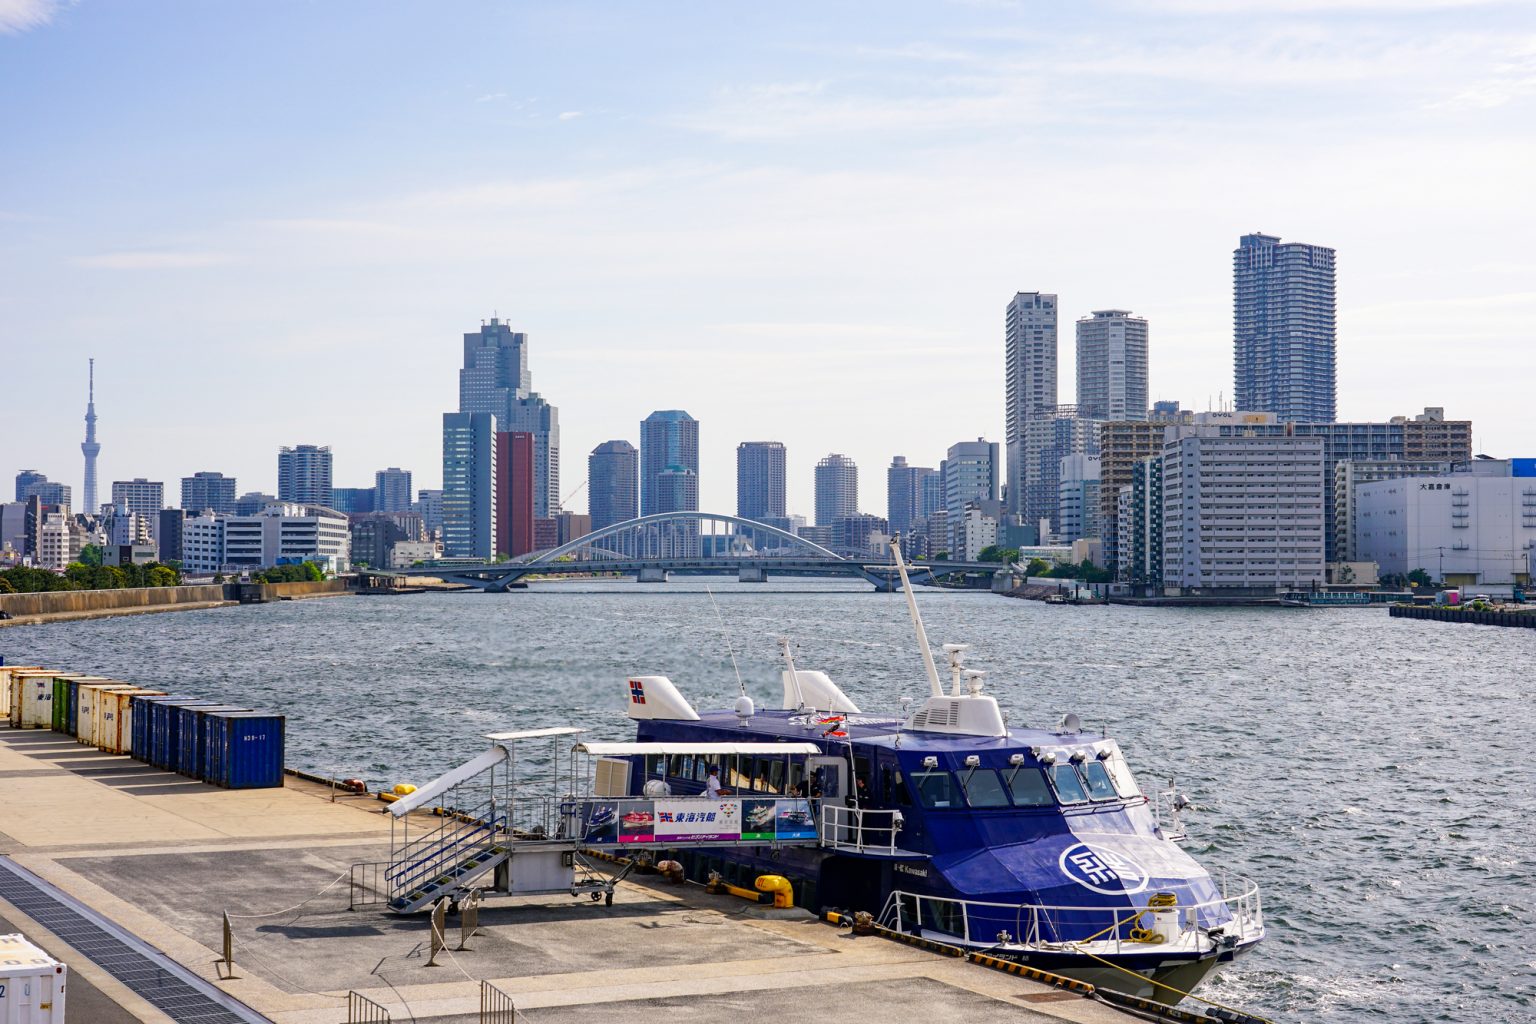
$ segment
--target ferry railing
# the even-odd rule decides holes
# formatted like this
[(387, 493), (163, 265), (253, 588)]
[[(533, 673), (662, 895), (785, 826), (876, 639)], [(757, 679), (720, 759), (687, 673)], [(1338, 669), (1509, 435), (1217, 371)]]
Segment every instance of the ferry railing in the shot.
[(898, 854), (897, 837), (904, 823), (900, 812), (895, 810), (875, 810), (824, 803), (821, 807), (821, 844), (829, 848), (849, 852)]
[[(968, 943), (1001, 946), (1015, 944), (1028, 948), (1057, 949), (1095, 941), (1117, 953), (1146, 945), (1130, 936), (1130, 930), (1142, 926), (1142, 918), (1164, 908), (1017, 904), (957, 899), (896, 890), (889, 896), (879, 918), (881, 924), (901, 932), (934, 931), (957, 937)], [(1180, 934), (1173, 944), (1199, 950), (1202, 939), (1214, 928), (1239, 943), (1260, 937), (1263, 932), (1262, 898), (1258, 885), (1246, 879), (1234, 880), (1232, 893), (1224, 876), (1221, 897), (1193, 903), (1180, 903), (1170, 909), (1179, 915)], [(1226, 920), (1216, 919), (1217, 908), (1227, 910)]]

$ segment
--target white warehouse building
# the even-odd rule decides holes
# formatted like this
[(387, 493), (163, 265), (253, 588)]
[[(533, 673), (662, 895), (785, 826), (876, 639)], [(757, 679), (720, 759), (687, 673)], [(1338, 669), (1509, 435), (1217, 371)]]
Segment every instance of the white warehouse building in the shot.
[(1382, 575), (1403, 576), (1420, 567), (1449, 586), (1473, 587), (1506, 596), (1515, 585), (1529, 585), (1536, 552), (1536, 459), (1479, 460), (1457, 466), (1453, 472), (1441, 476), (1407, 478), (1363, 484), (1356, 487), (1353, 548), (1361, 560), (1376, 561)]

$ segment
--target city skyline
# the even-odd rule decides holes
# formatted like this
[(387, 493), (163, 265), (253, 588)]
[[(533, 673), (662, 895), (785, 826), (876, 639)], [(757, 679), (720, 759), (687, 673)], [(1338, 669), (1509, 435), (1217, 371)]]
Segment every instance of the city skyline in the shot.
[[(40, 4), (36, 22), (0, 24), (0, 88), (29, 100), (0, 111), (0, 125), (24, 157), (1, 170), (0, 216), (15, 244), (0, 253), (0, 324), (21, 390), (0, 416), (6, 436), (26, 436), (0, 474), (34, 467), (82, 494), (79, 386), (90, 354), (102, 363), (100, 479), (172, 480), (217, 465), (252, 491), (275, 492), (271, 448), (297, 437), (332, 446), (338, 486), (366, 486), (381, 466), (410, 468), (422, 490), (440, 482), (440, 411), (455, 408), (454, 339), (474, 319), (498, 315), (538, 340), (539, 391), (560, 407), (567, 460), (621, 437), (651, 408), (685, 406), (708, 427), (698, 477), (704, 509), (733, 508), (735, 444), (767, 435), (787, 444), (789, 511), (809, 514), (814, 459), (834, 447), (867, 469), (865, 509), (883, 509), (884, 467), (896, 452), (929, 466), (958, 438), (1004, 440), (996, 311), (1017, 290), (1057, 293), (1062, 319), (1127, 308), (1154, 325), (1150, 395), (1200, 410), (1233, 401), (1231, 251), (1239, 236), (1260, 230), (1339, 251), (1338, 419), (1371, 422), (1432, 404), (1477, 423), (1477, 451), (1509, 456), (1536, 448), (1523, 408), (1533, 366), (1524, 184), (1534, 147), (1523, 131), (1534, 95), (1512, 69), (1536, 15), (1523, 9), (1372, 5), (1284, 14), (1254, 6), (1169, 5), (1154, 14), (1095, 4), (1034, 14), (956, 6), (863, 22), (832, 16), (821, 48), (807, 50), (763, 11), (734, 26), (669, 14), (445, 11), (430, 19), (387, 3), (363, 26), (340, 9), (270, 13), (259, 26), (239, 10), (215, 10), (193, 25), (150, 3), (136, 11)], [(548, 44), (516, 67), (463, 68), (464, 48), (536, 35)], [(232, 46), (247, 58), (283, 62), (294, 74), (274, 96), (253, 95), (226, 56)], [(390, 401), (389, 413), (337, 408), (346, 390), (294, 389), (294, 367)], [(691, 44), (669, 79), (647, 67), (634, 43), (673, 35)], [(369, 44), (410, 32), (417, 50), (383, 77), (362, 56)], [(218, 406), (216, 427), (189, 432), (149, 394)], [(352, 122), (375, 102), (400, 115), (395, 133), (369, 134)], [(205, 87), (169, 106), (152, 99), (189, 72)], [(1233, 136), (1305, 158), (1257, 164)], [(1074, 353), (1062, 339), (1056, 401), (1069, 402)], [(122, 166), (126, 184), (99, 189), (91, 167)], [(443, 161), (468, 136), (477, 139), (477, 161)], [(892, 394), (921, 392), (909, 415), (891, 416)], [(1121, 137), (1112, 157), (1098, 143), (1106, 131)], [(98, 74), (128, 84), (103, 94)]]

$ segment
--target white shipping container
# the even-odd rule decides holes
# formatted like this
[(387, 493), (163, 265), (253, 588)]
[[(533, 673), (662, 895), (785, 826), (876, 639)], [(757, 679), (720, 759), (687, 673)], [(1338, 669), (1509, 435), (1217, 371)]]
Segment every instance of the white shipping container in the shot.
[(4, 691), (3, 701), (8, 721), (12, 728), (20, 728), (20, 714), (22, 703), (20, 699), (21, 682), (17, 673), (25, 671), (40, 671), (38, 666), (2, 666), (0, 670), (0, 690)]
[(62, 1024), (65, 1020), (65, 986), (67, 978), (67, 967), (50, 957), (20, 934), (0, 934), (0, 1024)]
[(96, 728), (99, 723), (99, 696), (104, 690), (130, 688), (131, 684), (99, 677), (73, 677), (77, 682), (76, 735), (78, 742), (92, 746), (96, 746)]
[(130, 751), (132, 739), (131, 712), (132, 697), (139, 695), (163, 695), (163, 691), (130, 686), (102, 691), (98, 696), (95, 740), (97, 748), (107, 753), (126, 754)]
[(47, 671), (37, 671), (29, 670), (18, 674), (21, 684), (17, 695), (21, 702), (19, 721), (19, 728), (52, 728), (53, 673)]

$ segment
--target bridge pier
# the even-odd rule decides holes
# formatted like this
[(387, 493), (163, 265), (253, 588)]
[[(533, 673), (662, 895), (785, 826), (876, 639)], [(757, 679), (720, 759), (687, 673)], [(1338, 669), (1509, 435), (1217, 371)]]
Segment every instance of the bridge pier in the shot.
[(767, 572), (761, 567), (743, 565), (738, 571), (738, 582), (747, 583), (765, 583), (768, 578)]
[(667, 571), (661, 567), (642, 567), (637, 570), (637, 583), (667, 583)]

